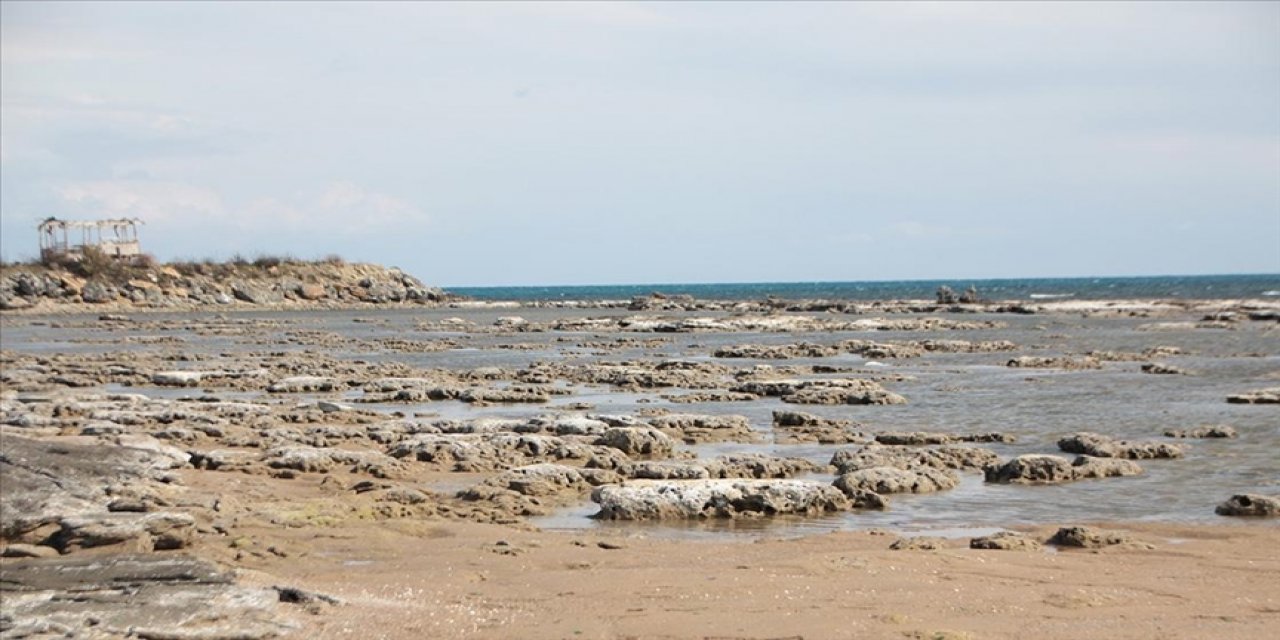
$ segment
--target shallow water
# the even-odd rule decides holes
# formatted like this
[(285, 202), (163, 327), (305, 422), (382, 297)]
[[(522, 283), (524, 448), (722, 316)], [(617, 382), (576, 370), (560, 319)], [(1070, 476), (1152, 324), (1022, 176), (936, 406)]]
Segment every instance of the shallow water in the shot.
[[(1058, 453), (1056, 439), (1076, 431), (1094, 431), (1123, 438), (1163, 440), (1164, 429), (1228, 423), (1240, 431), (1239, 439), (1178, 441), (1190, 448), (1185, 459), (1141, 461), (1144, 475), (1043, 487), (986, 484), (977, 473), (967, 473), (958, 489), (935, 494), (891, 496), (891, 508), (883, 512), (859, 512), (821, 518), (743, 522), (642, 524), (593, 521), (589, 502), (534, 522), (552, 529), (601, 529), (676, 536), (787, 535), (846, 528), (882, 528), (898, 531), (970, 531), (1011, 525), (1120, 520), (1229, 523), (1212, 512), (1214, 506), (1236, 492), (1280, 494), (1280, 406), (1226, 404), (1228, 394), (1280, 385), (1280, 333), (1274, 323), (1243, 322), (1235, 329), (1140, 330), (1151, 319), (1056, 316), (956, 316), (965, 320), (993, 319), (1010, 324), (1006, 329), (976, 331), (681, 334), (520, 333), (503, 335), (421, 331), (416, 323), (460, 316), (484, 327), (503, 315), (520, 315), (534, 322), (564, 317), (631, 315), (621, 310), (394, 310), (380, 311), (234, 313), (229, 317), (280, 321), (285, 324), (240, 335), (198, 335), (190, 331), (104, 330), (87, 317), (55, 327), (40, 319), (5, 318), (1, 336), (4, 349), (24, 352), (96, 353), (139, 350), (197, 353), (296, 351), (315, 347), (284, 343), (290, 331), (323, 331), (358, 340), (393, 337), (417, 340), (455, 338), (464, 348), (416, 353), (374, 349), (326, 349), (327, 353), (350, 359), (395, 361), (426, 368), (522, 367), (536, 361), (611, 362), (645, 357), (709, 360), (716, 346), (752, 343), (833, 343), (853, 338), (882, 341), (930, 339), (1011, 340), (1020, 347), (1016, 353), (942, 354), (873, 363), (856, 356), (774, 361), (716, 360), (729, 366), (822, 364), (854, 368), (847, 377), (902, 374), (912, 379), (885, 383), (885, 387), (908, 398), (908, 405), (838, 407), (785, 405), (772, 397), (750, 402), (672, 404), (660, 396), (686, 390), (666, 389), (624, 394), (604, 386), (577, 386), (573, 395), (555, 397), (549, 405), (499, 405), (479, 407), (453, 402), (359, 406), (385, 412), (422, 413), (454, 418), (533, 416), (576, 402), (588, 402), (601, 413), (629, 413), (658, 406), (678, 412), (746, 415), (760, 433), (763, 443), (701, 445), (691, 449), (704, 456), (735, 452), (755, 452), (804, 457), (824, 464), (840, 446), (771, 444), (771, 411), (784, 407), (858, 422), (867, 430), (972, 432), (1001, 431), (1017, 435), (1016, 444), (984, 445), (1005, 457), (1025, 453)], [(1157, 345), (1177, 346), (1188, 354), (1155, 359), (1190, 370), (1194, 375), (1152, 375), (1139, 372), (1141, 362), (1109, 362), (1100, 370), (1072, 371), (1006, 368), (1003, 364), (1013, 355), (1081, 355), (1090, 350), (1139, 351)], [(659, 346), (632, 347), (599, 355), (579, 343), (621, 338), (669, 338)], [(200, 395), (200, 391), (132, 387), (110, 389), (170, 398)], [(183, 344), (123, 344), (122, 337), (177, 335)], [(519, 350), (496, 347), (513, 342), (535, 346)], [(217, 389), (218, 396), (254, 398), (257, 394), (233, 394)], [(189, 320), (206, 316), (187, 314), (167, 317)], [(150, 314), (138, 317), (157, 321), (167, 316)], [(198, 369), (199, 362), (174, 364)]]

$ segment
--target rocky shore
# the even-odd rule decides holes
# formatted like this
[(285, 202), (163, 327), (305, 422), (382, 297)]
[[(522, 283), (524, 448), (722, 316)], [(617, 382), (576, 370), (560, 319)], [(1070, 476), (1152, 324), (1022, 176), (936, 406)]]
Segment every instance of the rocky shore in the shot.
[[(808, 591), (787, 608), (864, 602), (857, 627), (869, 633), (938, 637), (944, 618), (920, 617), (894, 589), (891, 565), (922, 577), (943, 557), (952, 583), (992, 562), (1005, 588), (953, 606), (999, 606), (1023, 576), (1043, 572), (1078, 581), (1101, 565), (1067, 550), (1103, 553), (1154, 586), (1169, 566), (1210, 566), (1205, 588), (1230, 583), (1231, 557), (1250, 557), (1255, 606), (1196, 591), (1166, 600), (1091, 575), (1082, 592), (1039, 583), (1031, 610), (1043, 637), (1071, 637), (1054, 612), (1148, 600), (1131, 637), (1148, 637), (1157, 620), (1203, 597), (1196, 614), (1236, 618), (1188, 623), (1189, 634), (1260, 636), (1280, 604), (1280, 565), (1251, 546), (1276, 541), (1275, 443), (1277, 305), (1263, 301), (1160, 303), (1119, 308), (1107, 303), (1010, 315), (998, 309), (819, 308), (817, 304), (663, 302), (641, 309), (526, 306), (520, 312), (446, 299), (397, 271), (331, 264), (335, 270), (322, 298), (283, 284), (297, 272), (211, 284), (184, 276), (126, 303), (118, 289), (112, 313), (35, 314), (86, 306), (82, 284), (79, 302), (43, 299), (51, 280), (3, 276), (29, 307), (0, 319), (0, 557), (3, 637), (341, 637), (357, 624), (385, 637), (610, 637), (651, 633), (682, 636), (694, 617), (736, 630), (730, 610), (777, 611), (777, 600)], [(1080, 526), (1087, 495), (1152, 506), (1172, 482), (1200, 524)], [(880, 518), (972, 501), (976, 491), (990, 503), (971, 518), (1005, 525), (957, 538), (887, 532)], [(788, 522), (837, 522), (859, 532), (764, 543), (772, 556), (744, 551), (733, 537), (694, 545), (658, 533), (693, 526), (729, 533)], [(365, 305), (345, 313), (235, 314), (234, 309), (324, 301)], [(585, 615), (541, 596), (579, 591), (635, 616)], [(118, 309), (166, 309), (165, 300), (193, 297), (219, 311), (162, 316)], [(1008, 503), (1054, 514), (1031, 523), (986, 514)], [(593, 517), (567, 533), (537, 529), (573, 509)], [(1015, 630), (961, 616), (963, 634), (1003, 637)], [(781, 635), (792, 628), (764, 622), (727, 636)], [(380, 314), (374, 298), (417, 305), (415, 314)], [(1158, 360), (1187, 372), (1177, 376), (1148, 376), (1142, 367)], [(813, 620), (793, 627), (818, 638), (835, 628)], [(714, 635), (718, 628), (691, 622), (699, 635)], [(208, 285), (241, 302), (220, 303)], [(253, 303), (260, 288), (280, 297)], [(752, 575), (729, 592), (719, 587)]]
[(61, 267), (35, 264), (6, 265), (0, 269), (0, 310), (38, 312), (139, 309), (188, 310), (203, 308), (311, 308), (418, 303), (437, 303), (451, 298), (447, 293), (397, 269), (368, 264), (349, 264), (337, 259), (311, 262), (281, 259), (259, 259), (253, 262), (245, 261), (158, 264), (146, 259), (131, 263), (106, 261), (94, 265), (71, 263)]

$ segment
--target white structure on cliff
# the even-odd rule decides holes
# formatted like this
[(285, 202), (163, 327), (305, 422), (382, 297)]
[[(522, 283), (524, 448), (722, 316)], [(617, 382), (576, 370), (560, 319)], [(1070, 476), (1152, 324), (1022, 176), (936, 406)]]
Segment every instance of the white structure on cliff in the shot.
[(47, 261), (59, 258), (77, 260), (84, 258), (86, 248), (93, 247), (112, 257), (129, 257), (141, 254), (136, 226), (143, 222), (136, 218), (125, 218), (85, 221), (60, 220), (54, 217), (49, 217), (38, 225), (40, 240), (41, 260)]

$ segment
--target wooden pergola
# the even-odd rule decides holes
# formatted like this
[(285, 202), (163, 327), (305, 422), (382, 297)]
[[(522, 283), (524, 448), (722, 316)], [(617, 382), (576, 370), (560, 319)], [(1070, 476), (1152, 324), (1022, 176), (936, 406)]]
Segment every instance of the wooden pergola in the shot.
[(115, 258), (136, 256), (141, 254), (136, 226), (143, 223), (139, 218), (122, 218), (86, 221), (61, 220), (51, 216), (38, 225), (42, 260), (65, 258), (76, 260), (83, 258), (86, 247), (95, 247), (107, 255)]

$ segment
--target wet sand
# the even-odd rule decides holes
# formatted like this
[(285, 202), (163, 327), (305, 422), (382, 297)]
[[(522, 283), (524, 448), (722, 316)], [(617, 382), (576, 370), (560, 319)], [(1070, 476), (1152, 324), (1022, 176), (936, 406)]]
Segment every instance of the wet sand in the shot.
[[(317, 638), (1056, 638), (1271, 638), (1280, 622), (1280, 532), (1275, 526), (1103, 523), (1098, 526), (1130, 532), (1138, 543), (1097, 550), (1047, 548), (1036, 552), (967, 549), (968, 537), (952, 539), (937, 551), (890, 550), (897, 534), (849, 531), (789, 538), (743, 536), (715, 541), (597, 533), (550, 533), (508, 526), (437, 520), (344, 523), (336, 526), (283, 528), (249, 520), (231, 535), (253, 540), (243, 548), (275, 551), (239, 557), (224, 544), (211, 544), (196, 551), (241, 568), (244, 581), (265, 586), (286, 584), (338, 597), (343, 604), (319, 606), (314, 614), (291, 609), (292, 637)], [(294, 483), (245, 476), (260, 500), (323, 500), (324, 490)], [(1050, 526), (1025, 530), (1043, 540), (1054, 532)]]

